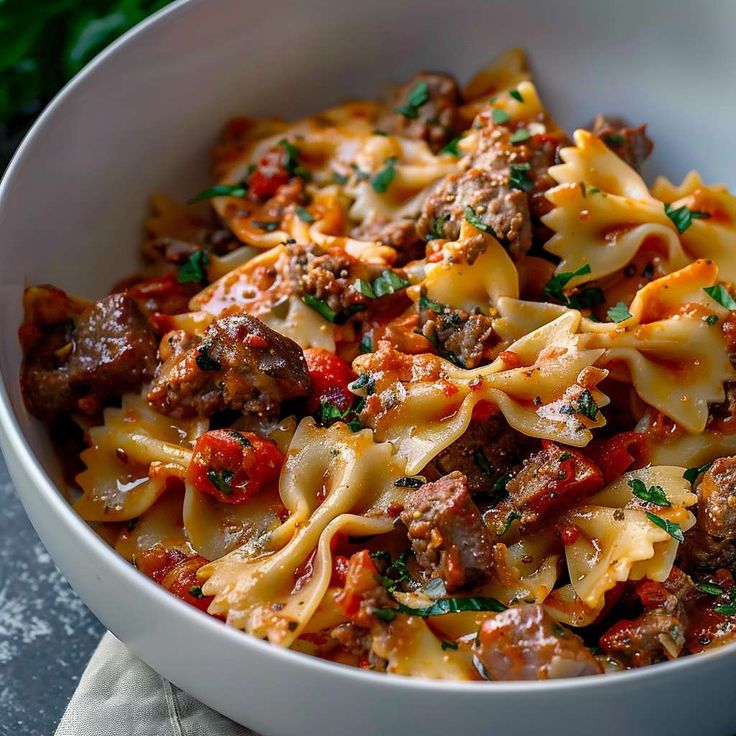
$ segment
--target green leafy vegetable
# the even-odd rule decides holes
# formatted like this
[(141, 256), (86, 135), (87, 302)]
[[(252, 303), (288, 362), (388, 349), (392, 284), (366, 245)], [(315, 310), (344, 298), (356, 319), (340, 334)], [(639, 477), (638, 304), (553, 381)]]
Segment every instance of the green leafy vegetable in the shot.
[(305, 294), (301, 296), (302, 302), (317, 312), (321, 316), (328, 321), (335, 324), (343, 324), (354, 314), (365, 309), (365, 305), (355, 304), (346, 309), (339, 312), (334, 311), (327, 303), (310, 294)]
[(352, 389), (356, 391), (365, 388), (368, 395), (371, 395), (375, 389), (375, 379), (371, 373), (361, 373), (358, 377), (352, 384)]
[(233, 471), (226, 469), (220, 471), (213, 469), (209, 469), (205, 472), (208, 479), (217, 490), (225, 495), (230, 495), (232, 492), (232, 482), (234, 478), (234, 474)]
[(518, 89), (513, 89), (509, 91), (509, 95), (513, 98), (520, 102), (524, 102), (524, 99), (522, 95), (519, 91)]
[(241, 444), (244, 449), (249, 449), (252, 445), (249, 439), (242, 434), (236, 430), (229, 430), (228, 434), (235, 439)]
[(281, 139), (278, 144), (286, 153), (286, 160), (284, 164), (286, 170), (290, 176), (296, 176), (305, 179), (309, 179), (309, 171), (304, 167), (300, 165), (299, 158), (299, 150), (296, 146), (286, 139)]
[(310, 224), (315, 222), (314, 216), (305, 208), (296, 204), (295, 211), (299, 220)]
[(445, 215), (433, 218), (431, 231), (427, 233), (426, 240), (428, 241), (445, 238), (444, 229), (445, 223), (449, 220), (450, 216), (449, 214), (445, 214)]
[(498, 108), (494, 108), (491, 113), (492, 121), (496, 124), (503, 124), (508, 122), (511, 118), (510, 114), (504, 110)]
[(494, 234), (493, 229), (482, 220), (476, 213), (473, 207), (467, 205), (464, 210), (464, 219), (475, 228), (487, 234)]
[(397, 487), (402, 487), (417, 488), (426, 483), (426, 479), (422, 476), (408, 476), (397, 479), (393, 484)]
[(400, 276), (393, 270), (388, 269), (383, 271), (381, 275), (374, 280), (372, 286), (376, 297), (379, 298), (399, 291), (409, 286), (409, 282)]
[(430, 97), (429, 95), (428, 86), (426, 81), (420, 81), (411, 90), (405, 104), (395, 109), (396, 112), (409, 119), (416, 119), (418, 116), (418, 109), (429, 101)]
[(730, 310), (736, 310), (736, 302), (726, 288), (722, 284), (718, 284), (711, 287), (705, 287), (703, 290), (722, 306)]
[(277, 221), (269, 221), (251, 220), (251, 224), (255, 227), (266, 232), (272, 232), (276, 231), (279, 227), (280, 223)]
[(718, 316), (714, 314), (710, 315), (708, 315), (705, 319), (706, 323), (711, 326), (716, 324), (718, 321)]
[(500, 495), (506, 492), (507, 488), (506, 489), (507, 484), (510, 479), (510, 475), (504, 474), (497, 479), (494, 483), (492, 487), (492, 493), (496, 495)]
[(394, 155), (386, 159), (384, 167), (375, 175), (371, 181), (371, 185), (375, 192), (381, 194), (386, 192), (397, 174), (396, 165), (397, 159)]
[(564, 293), (563, 289), (573, 278), (590, 273), (591, 269), (589, 264), (587, 264), (572, 272), (565, 272), (558, 274), (551, 278), (543, 288), (543, 293), (548, 297), (555, 299), (561, 303), (572, 308), (588, 308), (599, 305), (603, 300), (603, 292), (597, 287), (589, 287), (583, 290), (579, 293), (569, 297)]
[(529, 131), (523, 128), (520, 128), (511, 135), (509, 139), (512, 144), (518, 144), (528, 140), (532, 137)]
[(711, 583), (706, 582), (696, 583), (696, 588), (710, 595), (715, 596), (721, 596), (724, 592), (723, 588)]
[(440, 148), (440, 153), (447, 153), (457, 157), (462, 156), (458, 148), (458, 144), (462, 138), (462, 135), (454, 138), (449, 142), (441, 149)]
[(683, 477), (692, 484), (696, 481), (699, 475), (707, 471), (711, 466), (713, 462), (709, 462), (702, 465), (689, 468), (684, 472)]
[(527, 173), (532, 166), (528, 163), (510, 164), (509, 187), (529, 193), (534, 189), (534, 183)]
[(419, 302), (420, 309), (425, 310), (432, 311), (439, 315), (446, 313), (446, 307), (443, 305), (421, 294)]
[(457, 650), (459, 646), (457, 642), (443, 640), (440, 641), (441, 648), (443, 651), (448, 649), (453, 650)]
[(622, 134), (615, 133), (604, 136), (604, 140), (607, 145), (613, 147), (622, 146), (625, 142), (625, 138)]
[(618, 302), (615, 306), (609, 308), (607, 313), (608, 317), (612, 322), (617, 323), (630, 319), (632, 316), (628, 309), (627, 305), (623, 302)]
[(423, 618), (438, 616), (469, 611), (480, 612), (500, 612), (506, 610), (506, 606), (496, 598), (473, 597), (466, 598), (448, 598), (439, 600), (426, 608), (412, 608), (397, 602), (396, 608), (384, 609), (378, 609), (375, 613), (382, 612), (381, 619), (391, 621), (397, 613), (402, 613)]
[(247, 193), (247, 187), (241, 183), (240, 184), (230, 185), (216, 185), (201, 192), (194, 197), (191, 201), (194, 202), (201, 201), (212, 198), (222, 196), (244, 197)]
[(663, 518), (648, 511), (646, 513), (647, 518), (653, 523), (665, 531), (669, 535), (680, 543), (684, 543), (684, 535), (679, 525)]
[(578, 398), (575, 403), (575, 408), (577, 413), (581, 414), (589, 419), (594, 421), (599, 411), (598, 407), (592, 395), (588, 389), (585, 389)]
[(359, 345), (360, 353), (364, 354), (373, 352), (373, 345), (372, 338), (370, 334), (364, 334), (361, 339)]
[(493, 474), (493, 470), (482, 448), (478, 448), (475, 452), (473, 457), (476, 465), (480, 469), (482, 473), (489, 476)]
[(693, 219), (710, 219), (710, 214), (703, 212), (690, 210), (685, 206), (677, 208), (673, 208), (665, 202), (664, 207), (665, 213), (673, 223), (680, 234), (684, 233), (692, 224)]
[(512, 509), (508, 514), (504, 522), (504, 524), (497, 532), (498, 537), (503, 536), (510, 530), (513, 521), (521, 519), (521, 514), (517, 511)]
[(209, 263), (209, 258), (208, 249), (196, 251), (190, 255), (186, 262), (179, 267), (177, 274), (177, 279), (178, 283), (206, 283), (207, 277), (205, 266)]
[(632, 490), (633, 495), (644, 501), (660, 507), (671, 507), (671, 504), (661, 486), (653, 485), (648, 488), (640, 479), (629, 479), (628, 484)]
[(197, 599), (202, 599), (205, 597), (202, 591), (202, 587), (197, 585), (190, 587), (189, 592), (190, 595)]
[(725, 616), (736, 616), (736, 603), (726, 603), (713, 606), (713, 609), (715, 612)]

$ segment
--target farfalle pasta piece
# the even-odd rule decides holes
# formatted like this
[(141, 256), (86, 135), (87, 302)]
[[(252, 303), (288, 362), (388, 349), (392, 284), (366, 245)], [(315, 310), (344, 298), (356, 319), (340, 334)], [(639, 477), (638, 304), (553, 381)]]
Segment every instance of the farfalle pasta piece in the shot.
[(301, 633), (318, 607), (328, 587), (332, 571), (331, 541), (336, 534), (367, 536), (386, 533), (393, 529), (394, 520), (387, 512), (388, 506), (400, 500), (405, 490), (394, 485), (396, 480), (404, 474), (403, 463), (395, 457), (390, 444), (376, 444), (368, 431), (353, 433), (341, 422), (327, 429), (318, 429), (310, 418), (301, 422), (293, 439), (280, 482), (280, 497), (290, 516), (273, 533), (271, 544), (279, 550), (252, 560), (250, 550), (241, 548), (201, 569), (204, 594), (215, 596), (209, 612), (225, 615), (230, 624), (288, 647)]
[[(430, 355), (392, 357), (382, 351), (357, 358), (352, 366), (359, 372), (372, 374), (377, 395), (368, 399), (364, 414), (374, 429), (377, 439), (392, 443), (400, 456), (406, 458), (408, 475), (417, 473), (435, 456), (460, 436), (468, 428), (475, 405), (481, 400), (496, 405), (511, 426), (529, 436), (551, 439), (575, 446), (585, 446), (592, 437), (590, 430), (606, 423), (600, 411), (591, 416), (580, 414), (574, 407), (582, 393), (588, 390), (597, 407), (605, 406), (607, 398), (593, 387), (605, 376), (605, 371), (586, 372), (602, 356), (602, 349), (582, 349), (575, 334), (580, 321), (580, 313), (571, 311), (513, 344), (508, 350), (517, 356), (520, 366), (509, 370), (501, 357), (488, 366), (472, 370), (461, 369), (440, 358)], [(397, 372), (386, 369), (394, 361), (401, 367)], [(586, 389), (577, 382), (586, 379)]]
[(167, 479), (174, 477), (182, 480), (192, 453), (192, 442), (207, 429), (207, 419), (178, 420), (158, 414), (139, 395), (125, 394), (120, 408), (108, 408), (103, 411), (104, 424), (88, 430), (91, 446), (79, 455), (87, 468), (75, 477), (84, 494), (73, 505), (82, 518), (89, 521), (127, 521), (140, 515), (151, 507), (167, 488)]
[[(471, 313), (477, 310), (487, 314), (495, 306), (501, 297), (517, 298), (519, 293), (518, 273), (508, 253), (493, 236), (481, 232), (468, 223), (463, 221), (458, 241), (444, 243), (442, 250), (442, 260), (426, 264), (423, 286), (429, 299), (452, 308), (459, 308)], [(475, 248), (481, 247), (483, 251), (470, 265), (463, 254), (472, 238)]]

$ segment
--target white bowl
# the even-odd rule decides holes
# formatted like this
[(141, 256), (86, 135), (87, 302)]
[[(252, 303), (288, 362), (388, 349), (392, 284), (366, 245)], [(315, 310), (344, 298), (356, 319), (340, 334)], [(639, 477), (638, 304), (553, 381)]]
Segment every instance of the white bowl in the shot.
[(377, 95), (388, 80), (401, 80), (420, 68), (448, 69), (465, 78), (501, 49), (517, 43), (529, 49), (539, 85), (555, 116), (568, 128), (584, 123), (602, 109), (649, 121), (658, 147), (649, 170), (679, 177), (694, 166), (709, 180), (728, 180), (736, 169), (730, 75), (736, 63), (736, 3), (683, 3), (666, 0), (609, 3), (457, 0), (453, 2), (300, 0), (191, 0), (177, 3), (131, 32), (95, 61), (61, 93), (32, 130), (11, 164), (0, 190), (0, 367), (5, 387), (0, 394), (0, 443), (24, 506), (45, 545), (74, 588), (106, 626), (159, 672), (215, 709), (268, 735), (445, 736), (450, 733), (556, 734), (729, 734), (736, 728), (736, 648), (731, 648), (619, 675), (543, 683), (453, 684), (380, 676), (283, 651), (227, 627), (175, 599), (124, 562), (75, 515), (56, 488), (60, 473), (42, 426), (26, 414), (17, 388), (20, 353), (16, 337), (24, 283), (50, 282), (85, 296), (101, 295), (117, 279), (135, 269), (139, 229), (149, 192), (160, 189), (185, 198), (208, 181), (208, 148), (224, 119), (235, 113), (302, 115), (344, 98)]

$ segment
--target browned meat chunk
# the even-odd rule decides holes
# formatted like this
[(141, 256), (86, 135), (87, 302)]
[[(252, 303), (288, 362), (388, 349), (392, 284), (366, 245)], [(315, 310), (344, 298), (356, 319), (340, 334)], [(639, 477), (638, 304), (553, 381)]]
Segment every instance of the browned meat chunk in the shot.
[(420, 72), (399, 89), (393, 101), (393, 112), (381, 121), (379, 126), (394, 134), (426, 141), (434, 152), (439, 151), (452, 137), (459, 99), (458, 83), (448, 74), (425, 72)]
[(471, 314), (462, 309), (452, 308), (424, 299), (419, 302), (419, 330), (435, 347), (440, 355), (465, 368), (475, 368), (483, 363), (485, 349), (490, 343), (494, 333), (491, 318), (481, 313)]
[(683, 620), (677, 611), (670, 613), (660, 608), (648, 610), (634, 620), (622, 620), (613, 625), (600, 639), (600, 647), (603, 652), (616, 658), (627, 667), (639, 667), (678, 657), (685, 643), (685, 628)]
[[(439, 236), (456, 241), (467, 206), (471, 208), (483, 226), (493, 233), (497, 239), (508, 244), (510, 253), (516, 258), (522, 257), (530, 248), (532, 241), (532, 213), (537, 218), (549, 210), (549, 205), (544, 198), (544, 192), (556, 183), (548, 174), (548, 167), (555, 162), (558, 149), (566, 141), (562, 135), (533, 135), (521, 144), (514, 144), (511, 140), (514, 131), (511, 125), (493, 125), (485, 113), (476, 121), (480, 126), (477, 150), (460, 161), (459, 170), (448, 175), (440, 181), (425, 202), (417, 226), (418, 235), (426, 239)], [(471, 263), (483, 249), (470, 252), (466, 260)]]
[(580, 500), (598, 491), (604, 484), (602, 473), (598, 466), (577, 450), (545, 441), (542, 450), (534, 454), (526, 460), (522, 469), (507, 485), (511, 505), (522, 514), (521, 521), (523, 526), (534, 524), (542, 517), (561, 512)]
[(686, 569), (713, 570), (720, 568), (729, 568), (736, 565), (736, 545), (733, 541), (716, 538), (708, 534), (698, 524), (685, 534), (685, 543), (682, 547), (682, 564)]
[(92, 414), (98, 411), (106, 401), (129, 391), (136, 390), (153, 375), (157, 352), (157, 341), (152, 327), (135, 301), (122, 294), (113, 294), (58, 323), (36, 326), (36, 337), (27, 347), (21, 378), (22, 391), (29, 411), (39, 418), (50, 419), (62, 412), (75, 411)]
[(568, 629), (560, 625), (549, 616), (540, 605), (527, 604), (512, 607), (484, 621), (480, 629), (475, 646), (476, 660), (482, 668), (481, 672), (487, 679), (500, 681), (515, 680), (541, 680), (601, 674), (603, 669), (580, 638)]
[(256, 318), (246, 314), (235, 314), (219, 318), (208, 327), (203, 338), (189, 338), (183, 333), (173, 333), (170, 338), (171, 354), (161, 366), (148, 394), (148, 399), (157, 410), (165, 414), (180, 417), (197, 415), (206, 416), (227, 409), (273, 416), (278, 413), (280, 403), (288, 399), (305, 396), (310, 386), (308, 371), (302, 350), (296, 343), (268, 327)]
[(715, 461), (705, 473), (697, 489), (697, 494), (699, 498), (698, 511), (698, 523), (706, 533), (715, 538), (731, 540), (736, 539), (736, 456), (721, 458)]
[(376, 217), (361, 224), (352, 231), (352, 237), (363, 240), (379, 242), (396, 250), (397, 254), (396, 265), (402, 265), (414, 260), (419, 260), (425, 256), (425, 243), (416, 232), (416, 224), (411, 220), (391, 221), (383, 217)]
[(482, 580), (489, 574), (492, 561), (492, 545), (478, 509), (468, 494), (467, 478), (458, 472), (454, 472), (438, 480), (424, 485), (406, 496), (401, 519), (408, 529), (408, 534), (418, 565), (432, 577), (442, 578), (448, 592)]
[(622, 159), (636, 170), (640, 170), (641, 166), (651, 153), (654, 146), (651, 140), (646, 134), (647, 125), (643, 124), (636, 127), (631, 126), (622, 118), (599, 114), (595, 119), (591, 127), (592, 132)]
[(494, 484), (510, 474), (532, 450), (537, 443), (532, 439), (512, 429), (500, 414), (483, 421), (474, 419), (464, 434), (435, 458), (430, 469), (426, 469), (422, 472), (427, 475), (436, 469), (438, 475), (444, 475), (454, 471), (459, 471), (467, 477), (469, 493), (488, 492), (492, 491)]
[(344, 321), (352, 314), (366, 309), (372, 300), (355, 287), (358, 278), (370, 283), (381, 274), (381, 268), (363, 262), (338, 248), (332, 248), (325, 252), (316, 245), (304, 245), (292, 243), (288, 245), (291, 258), (290, 268), (295, 284), (295, 289), (298, 294), (311, 297), (322, 303), (335, 313), (335, 321), (339, 323)]

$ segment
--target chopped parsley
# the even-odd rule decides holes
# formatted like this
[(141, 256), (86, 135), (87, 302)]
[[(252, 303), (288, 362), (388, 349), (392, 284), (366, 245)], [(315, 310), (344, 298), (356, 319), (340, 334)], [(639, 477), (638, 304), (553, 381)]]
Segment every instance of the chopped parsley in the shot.
[(209, 254), (207, 249), (196, 251), (189, 256), (186, 262), (179, 267), (177, 274), (177, 280), (179, 284), (190, 283), (205, 283), (207, 279), (205, 266), (209, 263)]
[(228, 434), (235, 439), (241, 444), (244, 449), (249, 449), (252, 445), (251, 441), (241, 433), (236, 430), (229, 430)]
[(605, 299), (602, 290), (597, 287), (587, 287), (578, 293), (568, 297), (563, 290), (573, 278), (590, 273), (591, 269), (589, 264), (585, 264), (574, 272), (565, 272), (555, 275), (543, 288), (543, 293), (548, 297), (555, 299), (564, 305), (576, 309), (591, 308), (600, 304)]
[(371, 185), (375, 192), (381, 194), (385, 193), (388, 189), (390, 185), (397, 175), (396, 165), (397, 159), (394, 155), (386, 159), (384, 167), (372, 178)]
[(279, 221), (271, 221), (251, 220), (251, 224), (258, 229), (267, 232), (273, 232), (279, 228)]
[(384, 587), (391, 596), (401, 584), (412, 579), (412, 578), (406, 563), (411, 550), (406, 550), (398, 556), (396, 560), (389, 565), (384, 574), (379, 581)]
[(632, 316), (628, 309), (627, 305), (623, 302), (618, 302), (616, 305), (608, 309), (607, 314), (608, 317), (612, 322), (617, 323), (630, 319)]
[(485, 233), (493, 235), (494, 233), (493, 229), (482, 220), (480, 216), (477, 215), (473, 207), (467, 205), (464, 210), (464, 219), (475, 228)]
[(648, 511), (647, 510), (646, 515), (649, 520), (657, 526), (664, 530), (667, 534), (680, 543), (684, 543), (684, 535), (679, 525), (679, 524), (670, 521)]
[(518, 144), (528, 140), (532, 137), (530, 133), (527, 129), (521, 128), (511, 134), (509, 139), (512, 144)]
[(352, 389), (357, 390), (365, 388), (368, 395), (371, 395), (375, 390), (375, 379), (371, 373), (361, 373), (358, 377), (352, 384)]
[(492, 108), (491, 116), (493, 123), (498, 124), (504, 124), (508, 122), (511, 118), (510, 114), (506, 111), (499, 108)]
[(736, 602), (732, 602), (730, 603), (718, 604), (713, 607), (713, 609), (715, 612), (725, 616), (736, 616)]
[(514, 189), (520, 190), (528, 193), (534, 189), (534, 183), (527, 173), (531, 167), (531, 163), (525, 162), (526, 163), (510, 164), (509, 186)]
[(658, 485), (653, 485), (648, 488), (640, 479), (629, 479), (628, 484), (632, 490), (633, 495), (646, 502), (661, 507), (671, 507), (671, 503), (667, 498), (665, 493), (662, 487)]
[(222, 196), (243, 197), (247, 194), (247, 186), (243, 183), (231, 185), (217, 185), (204, 190), (195, 196), (190, 202), (196, 202)]
[(197, 585), (196, 585), (189, 588), (189, 594), (193, 597), (200, 600), (205, 597), (202, 591), (202, 587)]
[(360, 354), (364, 354), (373, 352), (373, 345), (372, 336), (369, 334), (364, 334), (361, 338), (359, 345)]
[(357, 280), (356, 285), (359, 291), (365, 296), (372, 299), (381, 297), (392, 294), (409, 286), (409, 282), (400, 276), (393, 270), (385, 269), (371, 284), (362, 279)]
[(309, 171), (304, 167), (300, 165), (299, 158), (299, 149), (286, 139), (282, 139), (277, 144), (286, 152), (286, 160), (284, 164), (286, 170), (290, 176), (296, 176), (305, 179), (309, 179)]
[(445, 223), (449, 220), (450, 216), (449, 214), (444, 214), (446, 215), (432, 218), (432, 229), (427, 233), (426, 240), (428, 241), (445, 238), (444, 229)]
[(343, 175), (336, 171), (332, 171), (332, 178), (333, 182), (339, 185), (345, 185), (348, 181), (348, 177)]
[(232, 482), (234, 478), (234, 472), (228, 469), (225, 469), (220, 471), (213, 469), (208, 469), (206, 472), (206, 476), (210, 482), (217, 490), (225, 495), (232, 495)]
[(507, 488), (506, 487), (508, 482), (510, 479), (510, 475), (505, 474), (501, 476), (494, 482), (491, 490), (494, 495), (501, 495), (507, 492)]
[(440, 153), (447, 153), (457, 157), (462, 156), (457, 146), (463, 136), (459, 136), (454, 138), (449, 142), (441, 149), (440, 148)]
[(705, 287), (703, 290), (712, 298), (722, 306), (729, 310), (736, 310), (736, 301), (722, 284), (718, 284), (711, 287)]
[(696, 481), (699, 475), (707, 471), (711, 467), (712, 463), (711, 461), (700, 466), (691, 467), (685, 471), (683, 475), (684, 479), (688, 481), (692, 484)]
[(448, 649), (453, 650), (457, 650), (459, 646), (457, 642), (448, 641), (444, 640), (441, 640), (440, 643), (441, 648), (443, 651)]
[(505, 535), (510, 529), (513, 522), (517, 520), (521, 519), (521, 514), (515, 510), (511, 510), (508, 514), (504, 522), (504, 524), (501, 528), (497, 530), (497, 536), (501, 537)]
[(431, 311), (439, 315), (446, 313), (446, 307), (443, 305), (423, 295), (420, 296), (419, 305), (420, 309), (425, 310)]
[(295, 209), (298, 219), (309, 224), (314, 223), (315, 219), (313, 215), (305, 208), (296, 204)]
[(706, 317), (705, 320), (707, 324), (712, 326), (718, 322), (718, 316), (714, 314), (713, 314)]
[(519, 102), (524, 102), (524, 99), (522, 95), (519, 91), (518, 89), (513, 89), (509, 91), (509, 95), (513, 98)]
[(473, 455), (476, 466), (480, 469), (482, 473), (489, 476), (493, 474), (493, 469), (490, 464), (482, 448), (478, 448)]
[(396, 480), (393, 486), (400, 487), (417, 488), (421, 486), (426, 483), (426, 479), (422, 476), (406, 476)]
[(723, 594), (724, 590), (720, 587), (714, 584), (706, 582), (702, 582), (700, 583), (696, 583), (696, 588), (710, 595), (715, 596), (719, 596)]
[(498, 612), (504, 611), (507, 607), (501, 602), (495, 598), (473, 597), (466, 598), (447, 598), (439, 600), (426, 608), (414, 608), (398, 603), (396, 608), (378, 609), (374, 612), (383, 620), (390, 621), (394, 619), (397, 613), (401, 613), (423, 618), (470, 611), (479, 612), (483, 611)]
[(418, 116), (418, 109), (428, 102), (430, 98), (427, 81), (420, 81), (411, 90), (405, 104), (395, 109), (396, 112), (409, 119), (416, 119)]
[(690, 210), (685, 206), (677, 208), (672, 208), (670, 204), (664, 203), (664, 209), (665, 213), (673, 223), (680, 234), (684, 233), (692, 224), (693, 219), (707, 219), (711, 217), (708, 213), (698, 211)]
[(335, 404), (323, 398), (320, 405), (320, 420), (322, 424), (328, 426), (337, 421), (342, 421), (354, 432), (360, 431), (363, 427), (359, 420), (355, 417), (351, 419), (347, 418), (353, 415), (358, 411), (358, 407), (349, 407), (343, 411)]
[(578, 398), (575, 403), (575, 407), (576, 413), (578, 413), (593, 421), (596, 419), (599, 409), (592, 395), (588, 389), (585, 389)]
[(564, 452), (558, 457), (559, 462), (564, 462), (573, 458), (573, 455), (569, 452)]
[(336, 324), (343, 324), (354, 314), (365, 309), (365, 305), (356, 304), (343, 311), (337, 312), (330, 307), (327, 303), (310, 294), (304, 294), (301, 298), (302, 302), (314, 310), (327, 321)]
[(210, 356), (208, 352), (209, 345), (206, 343), (202, 343), (199, 348), (196, 355), (195, 362), (198, 368), (203, 371), (216, 371), (221, 370), (221, 364)]
[(604, 141), (608, 146), (615, 147), (623, 145), (625, 142), (625, 137), (621, 134), (615, 133), (604, 136)]

